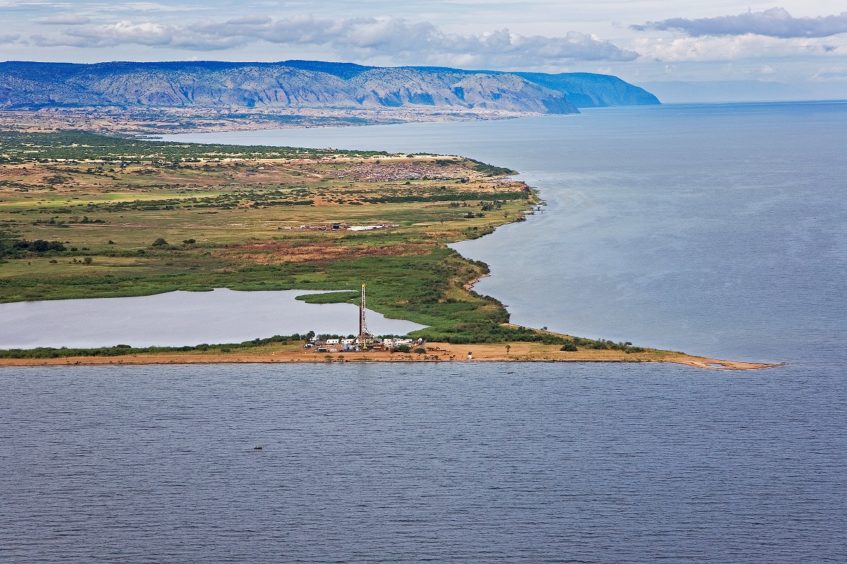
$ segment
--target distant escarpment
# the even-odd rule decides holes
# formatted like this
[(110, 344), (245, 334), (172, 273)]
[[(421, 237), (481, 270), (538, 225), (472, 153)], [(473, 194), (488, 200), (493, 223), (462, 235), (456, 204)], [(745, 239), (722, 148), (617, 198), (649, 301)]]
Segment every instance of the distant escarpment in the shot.
[(659, 98), (644, 89), (626, 82), (616, 76), (588, 73), (562, 73), (558, 74), (530, 73), (519, 72), (515, 74), (529, 81), (541, 86), (566, 93), (570, 102), (579, 108), (618, 106), (649, 105), (655, 105), (660, 104)]
[(434, 68), (399, 67), (393, 68), (371, 67), (342, 63), (288, 61), (277, 63), (172, 62), (152, 63), (115, 62), (85, 65), (80, 64), (20, 62), (0, 63), (0, 110), (90, 107), (158, 108), (188, 108), (236, 111), (240, 109), (262, 110), (270, 112), (303, 109), (384, 109), (464, 111), (484, 111), (563, 114), (578, 112), (577, 107), (659, 103), (654, 96), (615, 77), (586, 74), (511, 73)]

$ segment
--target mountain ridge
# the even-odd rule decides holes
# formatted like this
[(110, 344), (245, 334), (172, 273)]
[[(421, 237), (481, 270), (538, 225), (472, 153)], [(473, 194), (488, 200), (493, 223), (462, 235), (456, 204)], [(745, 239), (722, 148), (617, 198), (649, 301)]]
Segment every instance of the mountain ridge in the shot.
[(88, 64), (9, 61), (0, 63), (0, 109), (24, 109), (57, 107), (212, 108), (262, 108), (270, 111), (297, 108), (441, 108), (451, 110), (483, 110), (551, 114), (577, 113), (579, 107), (659, 103), (655, 96), (614, 76), (585, 73), (548, 74), (427, 67), (380, 67), (321, 61), (290, 60), (278, 62), (173, 61), (143, 63), (120, 61)]

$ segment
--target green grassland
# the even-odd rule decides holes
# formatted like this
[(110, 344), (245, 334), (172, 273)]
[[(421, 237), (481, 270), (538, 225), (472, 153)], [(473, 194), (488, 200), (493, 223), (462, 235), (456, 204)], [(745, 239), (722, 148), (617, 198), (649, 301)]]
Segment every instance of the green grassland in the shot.
[[(500, 302), (469, 290), (468, 284), (487, 272), (487, 265), (465, 259), (447, 247), (449, 243), (484, 235), (503, 224), (520, 220), (539, 201), (532, 189), (507, 177), (512, 171), (457, 157), (285, 148), (164, 143), (70, 132), (49, 134), (0, 133), (0, 302), (141, 295), (177, 290), (203, 291), (218, 287), (246, 290), (314, 289), (347, 290), (368, 283), (370, 307), (390, 317), (407, 319), (429, 326), (418, 335), (456, 343), (518, 340), (564, 342), (564, 337), (508, 325), (509, 315)], [(347, 292), (306, 297), (309, 302), (357, 301), (358, 295)], [(386, 225), (381, 230), (355, 231), (344, 226)]]
[(180, 162), (219, 157), (256, 158), (282, 158), (330, 156), (342, 155), (353, 156), (386, 155), (384, 152), (366, 151), (343, 151), (260, 146), (234, 146), (211, 144), (165, 143), (127, 137), (97, 135), (81, 131), (69, 131), (49, 133), (30, 133), (18, 131), (0, 131), (0, 163), (24, 163), (32, 161), (45, 161), (67, 160), (90, 161), (98, 160), (136, 162), (153, 161), (170, 162)]

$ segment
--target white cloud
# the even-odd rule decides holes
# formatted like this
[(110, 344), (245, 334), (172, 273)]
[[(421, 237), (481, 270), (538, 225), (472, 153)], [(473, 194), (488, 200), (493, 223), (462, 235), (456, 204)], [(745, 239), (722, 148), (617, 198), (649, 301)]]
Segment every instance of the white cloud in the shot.
[(847, 65), (834, 65), (817, 69), (815, 73), (812, 75), (811, 80), (821, 82), (847, 82)]
[(671, 38), (651, 37), (636, 39), (634, 44), (641, 54), (643, 60), (652, 60), (664, 62), (699, 62), (745, 60), (770, 60), (795, 57), (816, 56), (836, 56), (847, 51), (847, 39), (780, 39), (750, 34), (738, 36), (706, 37), (675, 37)]
[(534, 65), (562, 61), (628, 61), (637, 58), (638, 54), (588, 34), (569, 32), (561, 36), (521, 35), (505, 29), (473, 34), (448, 33), (428, 22), (410, 22), (404, 19), (380, 18), (318, 19), (307, 15), (281, 19), (259, 16), (252, 16), (219, 21), (185, 24), (163, 23), (151, 21), (134, 22), (128, 20), (99, 24), (67, 26), (60, 34), (35, 36), (34, 41), (41, 46), (106, 47), (131, 44), (205, 51), (226, 49), (262, 41), (286, 45), (321, 45), (367, 57), (388, 56), (401, 60), (477, 63)]
[(847, 33), (847, 11), (834, 15), (815, 17), (793, 17), (786, 9), (777, 7), (759, 12), (750, 11), (736, 15), (694, 19), (674, 18), (632, 26), (633, 29), (640, 31), (650, 30), (679, 31), (693, 37), (708, 36), (731, 36), (752, 34), (780, 38), (818, 38)]
[(47, 17), (37, 20), (39, 24), (47, 25), (66, 26), (83, 25), (91, 23), (92, 20), (86, 16), (71, 14), (65, 14), (61, 15), (56, 15)]

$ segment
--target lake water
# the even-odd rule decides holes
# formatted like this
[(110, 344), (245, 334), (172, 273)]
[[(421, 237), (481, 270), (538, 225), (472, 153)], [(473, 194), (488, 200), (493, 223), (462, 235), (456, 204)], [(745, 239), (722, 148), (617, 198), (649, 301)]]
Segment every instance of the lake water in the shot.
[(459, 153), (520, 170), (549, 203), (544, 213), (457, 248), (466, 255), (490, 263), (494, 274), (477, 287), (505, 301), (517, 322), (731, 358), (788, 361), (784, 368), (758, 372), (727, 373), (661, 365), (515, 364), (77, 367), (0, 370), (0, 561), (361, 561), (434, 560), (620, 562), (847, 562), (847, 412), (845, 270), (847, 216), (845, 139), (847, 104), (771, 104), (730, 106), (675, 106), (587, 111), (581, 115), (506, 121), (216, 135), (205, 140)]
[[(256, 338), (277, 335), (305, 334), (311, 330), (319, 334), (356, 334), (358, 330), (358, 306), (351, 304), (311, 304), (294, 298), (320, 292), (296, 290), (247, 292), (218, 289), (211, 292), (193, 292), (179, 291), (149, 296), (27, 302), (0, 304), (0, 349), (67, 346), (71, 348), (100, 347), (122, 344), (140, 347), (230, 343), (238, 343)], [(378, 313), (368, 310), (368, 327), (376, 335), (402, 335), (425, 326), (402, 320), (389, 319)]]
[(765, 360), (807, 361), (841, 353), (847, 334), (847, 295), (844, 275), (847, 259), (847, 103), (796, 103), (792, 104), (692, 105), (586, 110), (582, 115), (532, 118), (503, 121), (223, 133), (167, 137), (182, 140), (436, 152), (462, 154), (520, 171), (523, 179), (540, 190), (549, 207), (530, 222), (506, 226), (493, 235), (455, 246), (465, 255), (489, 263), (494, 274), (476, 287), (508, 304), (513, 321), (591, 337), (630, 341), (640, 344), (709, 355)]
[(847, 515), (845, 464), (845, 394), (835, 375), (807, 372), (719, 373), (672, 366), (455, 363), (440, 365), (331, 364), (322, 366), (256, 365), (37, 368), (0, 371), (0, 493), (0, 562), (157, 562), (406, 561), (707, 562), (844, 562)]

